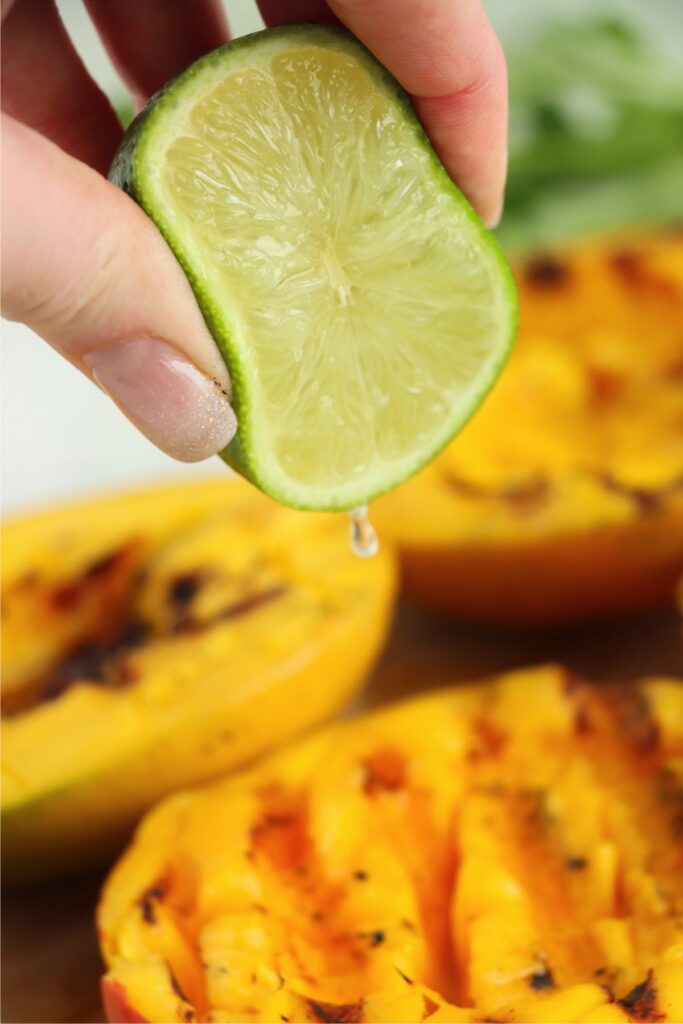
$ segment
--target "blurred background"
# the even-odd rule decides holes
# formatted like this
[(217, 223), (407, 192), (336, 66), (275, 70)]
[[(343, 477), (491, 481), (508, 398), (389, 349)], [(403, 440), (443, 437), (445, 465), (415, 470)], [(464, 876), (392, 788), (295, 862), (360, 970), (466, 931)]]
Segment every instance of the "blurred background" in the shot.
[[(509, 252), (616, 224), (683, 220), (683, 72), (679, 49), (683, 35), (683, 2), (677, 0), (533, 0), (485, 0), (487, 8), (507, 51), (510, 73), (511, 109), (511, 148), (507, 208), (499, 234)], [(124, 420), (108, 399), (23, 326), (3, 322), (2, 371), (2, 502), (4, 510), (17, 511), (55, 499), (156, 479), (225, 474), (225, 467), (218, 460), (194, 467), (182, 466), (157, 451)], [(61, 14), (93, 76), (108, 93), (125, 121), (130, 115), (130, 101), (79, 0), (57, 0)], [(226, 6), (234, 36), (263, 27), (253, 0), (228, 0)]]

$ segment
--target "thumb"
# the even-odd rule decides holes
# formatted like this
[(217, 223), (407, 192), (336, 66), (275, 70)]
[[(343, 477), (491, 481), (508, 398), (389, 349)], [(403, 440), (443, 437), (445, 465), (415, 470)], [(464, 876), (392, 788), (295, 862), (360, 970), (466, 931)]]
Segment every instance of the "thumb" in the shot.
[(237, 426), (229, 401), (229, 377), (217, 348), (207, 329), (184, 274), (157, 229), (129, 197), (90, 168), (71, 157), (38, 133), (3, 115), (2, 236), (2, 301), (4, 316), (26, 323), (112, 397), (127, 417), (162, 450), (183, 461), (198, 461), (218, 452), (231, 440)]

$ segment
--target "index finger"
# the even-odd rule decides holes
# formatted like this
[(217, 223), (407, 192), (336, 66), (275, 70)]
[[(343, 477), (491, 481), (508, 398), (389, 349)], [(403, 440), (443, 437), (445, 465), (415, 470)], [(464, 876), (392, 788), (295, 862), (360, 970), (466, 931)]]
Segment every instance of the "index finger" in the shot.
[[(329, 9), (355, 34), (392, 73), (411, 96), (416, 112), (449, 174), (489, 226), (496, 223), (501, 212), (507, 161), (507, 74), (504, 53), (479, 0), (328, 0)], [(267, 24), (283, 23), (283, 11), (291, 11), (294, 18), (304, 6), (314, 12), (320, 9), (320, 0), (309, 0), (284, 3), (279, 0), (260, 0), (259, 6)]]

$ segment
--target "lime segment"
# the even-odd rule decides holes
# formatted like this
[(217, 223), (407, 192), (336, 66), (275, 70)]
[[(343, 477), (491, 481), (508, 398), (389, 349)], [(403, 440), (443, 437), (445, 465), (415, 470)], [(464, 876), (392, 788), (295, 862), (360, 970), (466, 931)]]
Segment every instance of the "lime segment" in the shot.
[(451, 439), (490, 388), (511, 345), (515, 321), (514, 289), (501, 252), (438, 162), (399, 86), (351, 36), (325, 27), (297, 26), (257, 34), (210, 53), (172, 83), (133, 126), (113, 172), (158, 224), (183, 265), (231, 373), (239, 431), (224, 457), (266, 492), (286, 504), (309, 508), (347, 508), (363, 503), (414, 473)]

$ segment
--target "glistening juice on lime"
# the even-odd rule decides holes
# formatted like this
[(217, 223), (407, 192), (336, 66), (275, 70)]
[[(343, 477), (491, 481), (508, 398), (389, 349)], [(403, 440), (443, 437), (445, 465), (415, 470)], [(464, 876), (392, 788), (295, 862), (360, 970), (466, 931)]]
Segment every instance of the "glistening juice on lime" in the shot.
[(299, 25), (249, 35), (207, 54), (161, 90), (132, 123), (112, 167), (111, 179), (131, 194), (158, 226), (184, 269), (230, 372), (239, 430), (222, 457), (263, 491), (287, 506), (338, 511), (361, 506), (418, 471), (458, 432), (491, 388), (511, 347), (517, 320), (514, 284), (500, 249), (440, 164), (398, 83), (350, 34), (327, 26)]

